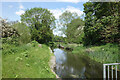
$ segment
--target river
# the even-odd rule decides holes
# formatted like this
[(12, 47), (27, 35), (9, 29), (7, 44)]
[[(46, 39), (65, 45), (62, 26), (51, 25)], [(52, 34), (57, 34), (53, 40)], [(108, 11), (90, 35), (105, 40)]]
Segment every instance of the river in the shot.
[(54, 69), (55, 73), (61, 78), (79, 78), (83, 79), (94, 78), (101, 78), (102, 80), (103, 74), (103, 65), (100, 63), (96, 62), (92, 60), (86, 56), (75, 54), (73, 54), (69, 51), (65, 51), (61, 49), (57, 48), (56, 48), (52, 51), (54, 51), (54, 54), (56, 58), (56, 65)]

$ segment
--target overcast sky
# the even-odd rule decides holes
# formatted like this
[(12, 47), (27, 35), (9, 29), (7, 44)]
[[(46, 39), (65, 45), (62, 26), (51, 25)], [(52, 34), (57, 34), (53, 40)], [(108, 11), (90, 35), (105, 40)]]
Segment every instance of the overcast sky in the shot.
[[(28, 1), (24, 2), (16, 2), (18, 1), (14, 2), (2, 2), (2, 18), (6, 19), (6, 18), (11, 21), (16, 21), (16, 20), (20, 21), (20, 15), (23, 14), (24, 14), (25, 10), (28, 9), (36, 7), (46, 8), (50, 10), (53, 14), (57, 20), (58, 18), (59, 20), (59, 15), (61, 15), (64, 11), (68, 10), (72, 12), (76, 12), (79, 16), (83, 14), (83, 4), (86, 2), (79, 2), (79, 0), (60, 0), (62, 1), (58, 0), (61, 2), (26, 2)], [(60, 32), (61, 31), (55, 30), (54, 29), (54, 34), (59, 34)], [(64, 2), (65, 1), (67, 2)]]

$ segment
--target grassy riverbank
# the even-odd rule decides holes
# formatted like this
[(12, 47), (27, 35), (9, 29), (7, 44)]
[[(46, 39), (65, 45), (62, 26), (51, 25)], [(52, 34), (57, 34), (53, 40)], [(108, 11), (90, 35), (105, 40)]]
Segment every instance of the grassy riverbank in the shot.
[(80, 54), (85, 55), (98, 62), (105, 63), (111, 63), (120, 62), (120, 56), (119, 51), (120, 51), (119, 49), (119, 45), (117, 44), (108, 44), (99, 46), (95, 46), (83, 47), (83, 45), (81, 44), (68, 44), (60, 43), (62, 46), (66, 47), (73, 48), (72, 54), (78, 54), (82, 55)]
[(100, 46), (96, 46), (86, 47), (88, 48), (81, 46), (83, 45), (75, 47), (74, 48), (72, 52), (74, 54), (79, 54), (86, 55), (92, 59), (98, 62), (105, 63), (111, 63), (120, 62), (119, 58), (120, 60), (119, 48), (117, 44), (108, 44)]
[(38, 46), (38, 43), (36, 42), (32, 42), (21, 46), (17, 46), (17, 48), (15, 45), (3, 44), (3, 48), (4, 48), (2, 52), (2, 77), (5, 78), (55, 78), (55, 76), (51, 71), (50, 67), (49, 66), (49, 61), (52, 54), (51, 54), (49, 49), (48, 46), (47, 46), (43, 44), (42, 47)]

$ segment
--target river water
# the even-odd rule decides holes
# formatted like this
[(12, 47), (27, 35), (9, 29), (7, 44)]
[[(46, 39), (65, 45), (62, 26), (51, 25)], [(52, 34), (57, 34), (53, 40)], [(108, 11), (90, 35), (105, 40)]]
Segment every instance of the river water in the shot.
[(53, 50), (54, 52), (54, 54), (56, 58), (56, 68), (55, 66), (54, 70), (59, 77), (64, 78), (79, 78), (83, 79), (94, 78), (102, 78), (103, 76), (103, 68), (102, 64), (96, 62), (92, 60), (86, 56), (81, 55), (73, 54), (69, 51), (65, 51), (61, 49), (57, 48)]

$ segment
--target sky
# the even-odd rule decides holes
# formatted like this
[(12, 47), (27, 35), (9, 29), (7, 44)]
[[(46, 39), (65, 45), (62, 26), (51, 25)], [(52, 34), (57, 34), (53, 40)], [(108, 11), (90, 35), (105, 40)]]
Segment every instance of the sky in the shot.
[[(83, 13), (83, 8), (84, 10), (83, 4), (86, 2), (76, 2), (72, 0), (69, 0), (72, 2), (64, 2), (65, 1), (63, 0), (63, 2), (6, 2), (2, 2), (2, 18), (7, 19), (10, 21), (16, 21), (16, 20), (20, 21), (20, 15), (23, 14), (24, 14), (25, 10), (36, 7), (46, 8), (50, 10), (51, 14), (52, 12), (53, 14), (57, 20), (58, 18), (59, 20), (59, 17), (63, 12), (67, 10), (71, 12), (76, 12), (80, 17)], [(53, 31), (55, 35), (57, 35), (61, 33), (60, 31), (56, 30)]]

